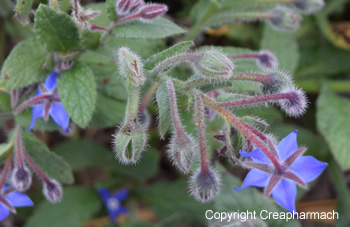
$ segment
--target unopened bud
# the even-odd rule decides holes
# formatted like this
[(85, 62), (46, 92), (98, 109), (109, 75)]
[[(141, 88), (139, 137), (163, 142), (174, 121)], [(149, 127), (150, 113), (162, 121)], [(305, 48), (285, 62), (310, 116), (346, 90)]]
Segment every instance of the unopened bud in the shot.
[(201, 167), (193, 174), (190, 180), (190, 192), (193, 197), (197, 200), (204, 203), (210, 201), (216, 197), (219, 192), (220, 179), (219, 178), (216, 172), (210, 167), (209, 167), (207, 171), (202, 171)]
[(15, 167), (12, 173), (11, 178), (11, 183), (14, 188), (18, 191), (22, 192), (25, 191), (30, 188), (32, 181), (32, 176), (30, 171), (27, 167), (23, 166), (23, 168), (21, 168)]
[(295, 117), (302, 115), (305, 111), (307, 107), (307, 101), (305, 95), (305, 94), (301, 89), (286, 87), (288, 88), (282, 89), (282, 93), (288, 94), (288, 98), (279, 100), (279, 104), (282, 109), (290, 116)]
[(145, 4), (140, 10), (141, 18), (146, 21), (146, 22), (154, 19), (165, 14), (168, 10), (168, 8), (166, 5), (160, 4)]
[(186, 174), (187, 173), (189, 172), (192, 165), (199, 152), (198, 151), (198, 145), (191, 136), (185, 134), (183, 138), (179, 138), (175, 135), (172, 136), (169, 146), (168, 153), (169, 157), (174, 165), (182, 172)]
[(133, 85), (137, 87), (145, 82), (145, 78), (143, 72), (143, 64), (140, 59), (138, 55), (137, 55), (127, 48), (125, 47), (121, 47), (123, 48), (120, 48), (118, 53), (119, 59), (120, 69), (120, 73), (128, 79)]
[(118, 16), (124, 16), (129, 14), (130, 13), (132, 0), (117, 0), (116, 3), (116, 12)]
[(145, 4), (144, 0), (132, 0), (131, 2), (130, 11), (133, 12), (138, 11), (140, 7), (144, 5)]
[(283, 88), (288, 87), (293, 85), (293, 82), (291, 78), (291, 75), (284, 71), (280, 70), (265, 70), (267, 76), (268, 74), (271, 78), (272, 79), (267, 82), (262, 84), (262, 92), (266, 94), (272, 94), (281, 92)]
[(43, 193), (45, 197), (49, 202), (54, 203), (60, 202), (62, 200), (63, 192), (61, 184), (57, 181), (53, 179), (48, 179), (50, 180), (46, 182), (45, 180), (43, 183)]
[(136, 164), (140, 160), (142, 152), (143, 152), (146, 145), (147, 139), (147, 135), (143, 127), (137, 122), (133, 125), (127, 124), (122, 127), (115, 133), (113, 142), (114, 146), (114, 151), (117, 157), (121, 163), (126, 164)]
[(307, 14), (311, 14), (316, 12), (320, 10), (324, 7), (325, 4), (323, 0), (293, 0), (293, 3), (296, 8), (302, 13)]
[(256, 61), (258, 66), (262, 69), (274, 69), (278, 67), (278, 62), (274, 54), (269, 51), (264, 50), (259, 52), (259, 56)]
[(211, 79), (222, 78), (226, 78), (230, 76), (234, 68), (234, 64), (230, 61), (230, 59), (220, 52), (215, 50), (208, 50), (203, 53), (203, 54), (199, 60), (199, 61), (194, 64), (198, 73), (202, 75), (204, 77)]
[(276, 30), (278, 30), (286, 32), (293, 32), (297, 30), (300, 26), (302, 21), (302, 17), (295, 11), (285, 7), (282, 7), (278, 6), (270, 11), (271, 17), (267, 19), (267, 20), (272, 27)]

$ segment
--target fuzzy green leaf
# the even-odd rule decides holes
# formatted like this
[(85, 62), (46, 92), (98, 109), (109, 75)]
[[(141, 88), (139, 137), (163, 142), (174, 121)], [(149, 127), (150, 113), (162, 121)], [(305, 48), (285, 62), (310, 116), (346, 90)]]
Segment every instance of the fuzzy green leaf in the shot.
[(163, 51), (149, 57), (146, 61), (144, 65), (144, 68), (150, 70), (154, 67), (156, 66), (156, 64), (164, 60), (169, 57), (186, 52), (191, 45), (193, 45), (193, 42), (191, 41), (185, 41), (177, 44)]
[(321, 93), (317, 101), (317, 113), (316, 117), (317, 121), (317, 126), (319, 131), (325, 138), (329, 146), (334, 157), (340, 165), (344, 170), (350, 169), (350, 142), (349, 138), (350, 132), (350, 125), (349, 121), (350, 117), (350, 103), (348, 99), (342, 98), (338, 96), (333, 92), (324, 84), (321, 90)]
[(60, 157), (53, 152), (51, 152), (47, 146), (39, 140), (32, 134), (27, 132), (23, 132), (23, 138), (24, 146), (30, 156), (40, 168), (43, 172), (47, 174), (51, 178), (53, 178), (62, 183), (66, 183), (68, 184), (73, 183), (74, 179), (72, 174), (71, 167)]
[(63, 198), (61, 202), (56, 204), (49, 203), (48, 201), (42, 201), (39, 205), (35, 207), (34, 213), (28, 220), (25, 226), (28, 227), (60, 227), (65, 226), (70, 227), (79, 226), (83, 226), (85, 222), (92, 218), (95, 213), (101, 209), (101, 202), (100, 198), (97, 193), (89, 189), (84, 188), (75, 186), (65, 189), (63, 194)]
[(182, 28), (170, 21), (164, 18), (158, 18), (149, 23), (136, 22), (118, 26), (114, 30), (114, 36), (121, 38), (145, 38), (154, 39), (163, 38), (176, 35), (181, 34), (185, 32)]
[(59, 78), (57, 83), (60, 96), (62, 103), (68, 114), (72, 119), (77, 124), (82, 127), (86, 127), (91, 119), (93, 112), (95, 108), (96, 100), (96, 84), (94, 76), (91, 70), (87, 66), (77, 63), (73, 68), (67, 71), (63, 72)]
[(165, 138), (164, 137), (171, 123), (170, 107), (168, 91), (166, 85), (167, 84), (163, 84), (158, 87), (156, 94), (156, 98), (158, 106), (159, 112), (159, 117), (158, 115), (159, 121), (159, 127), (158, 125), (159, 133), (161, 138)]
[(17, 0), (16, 9), (15, 8), (16, 13), (20, 15), (25, 19), (27, 20), (31, 9), (32, 9), (32, 5), (34, 0)]
[(45, 5), (41, 4), (38, 8), (36, 12), (35, 19), (35, 33), (41, 43), (45, 46), (47, 50), (54, 51), (65, 51), (80, 47), (79, 46), (79, 36), (78, 29), (75, 23), (69, 15), (62, 13), (56, 11)]
[(116, 0), (106, 0), (107, 12), (108, 18), (112, 21), (116, 21), (117, 19), (117, 18), (115, 10)]
[(42, 48), (40, 44), (36, 39), (32, 38), (21, 42), (12, 50), (10, 54), (5, 61), (1, 71), (1, 75), (0, 86), (8, 90), (12, 90), (18, 88), (20, 88), (41, 80), (45, 78), (42, 69), (48, 54), (46, 50)]

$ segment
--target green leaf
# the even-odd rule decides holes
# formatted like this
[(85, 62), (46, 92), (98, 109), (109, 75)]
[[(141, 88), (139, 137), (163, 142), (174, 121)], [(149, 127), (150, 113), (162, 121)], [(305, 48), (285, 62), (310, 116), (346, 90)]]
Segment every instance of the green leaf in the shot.
[(76, 123), (83, 128), (87, 126), (92, 117), (93, 112), (95, 108), (96, 100), (96, 85), (93, 73), (91, 71), (87, 66), (77, 63), (76, 63), (72, 69), (63, 72), (59, 78), (57, 82), (58, 90), (62, 103), (68, 114), (72, 119)]
[(32, 134), (27, 132), (23, 132), (23, 138), (24, 146), (30, 156), (43, 172), (51, 178), (53, 178), (62, 183), (72, 184), (74, 180), (70, 166), (60, 157), (54, 153), (50, 151), (46, 145), (39, 140)]
[(17, 0), (16, 8), (15, 10), (17, 14), (20, 14), (23, 18), (27, 20), (31, 9), (32, 9), (32, 5), (34, 0)]
[(169, 57), (186, 52), (191, 45), (193, 45), (193, 42), (191, 41), (185, 41), (177, 44), (161, 52), (151, 56), (147, 59), (144, 65), (144, 68), (149, 70), (153, 69), (156, 65), (158, 63), (164, 60)]
[(163, 182), (152, 184), (149, 187), (140, 189), (140, 195), (143, 200), (149, 205), (156, 214), (159, 219), (166, 218), (171, 216), (176, 217), (175, 220), (182, 224), (186, 221), (195, 221), (203, 223), (208, 223), (204, 215), (207, 209), (212, 209), (212, 203), (205, 203), (205, 204), (198, 202), (188, 195), (188, 183), (184, 180), (177, 180), (179, 181)]
[(99, 2), (101, 3), (94, 3), (86, 5), (84, 7), (85, 10), (88, 9), (96, 10), (100, 12), (100, 14), (94, 18), (90, 21), (88, 21), (92, 24), (95, 24), (103, 27), (107, 27), (110, 23), (110, 19), (108, 17), (108, 10), (105, 3)]
[(65, 51), (80, 47), (79, 46), (79, 36), (78, 29), (75, 23), (71, 17), (67, 14), (58, 12), (45, 5), (41, 4), (37, 9), (34, 22), (35, 22), (35, 33), (41, 43), (45, 46), (47, 50), (54, 51)]
[(118, 26), (114, 29), (114, 33), (113, 33), (115, 37), (124, 38), (143, 38), (156, 39), (163, 38), (180, 34), (184, 33), (185, 31), (177, 25), (170, 21), (164, 18), (158, 18), (149, 23), (136, 22)]
[(171, 123), (170, 106), (168, 92), (166, 85), (167, 84), (163, 84), (158, 87), (156, 94), (156, 99), (159, 111), (159, 117), (158, 115), (159, 123), (158, 128), (160, 137), (164, 139), (164, 137)]
[(83, 49), (96, 49), (98, 47), (99, 43), (99, 41), (101, 34), (97, 32), (93, 32), (87, 29), (82, 32), (81, 43), (81, 45)]
[(10, 54), (5, 61), (1, 71), (1, 75), (0, 86), (8, 90), (12, 90), (18, 88), (20, 88), (44, 79), (46, 75), (45, 76), (41, 70), (47, 57), (47, 52), (40, 44), (36, 39), (32, 38), (21, 42), (12, 50)]
[(5, 144), (0, 144), (0, 157), (10, 150), (13, 146), (13, 143), (3, 143)]
[[(240, 187), (242, 184), (240, 180), (229, 174), (225, 174), (222, 179), (222, 186), (221, 191), (215, 201), (215, 211), (222, 212), (245, 212), (249, 211), (252, 212), (256, 211), (256, 218), (261, 218), (259, 213), (263, 210), (270, 212), (281, 212), (274, 201), (270, 198), (265, 198), (263, 194), (259, 192), (254, 188), (247, 188), (241, 191), (236, 191), (232, 188), (236, 187)], [(280, 219), (266, 219), (268, 226), (300, 226), (299, 222), (295, 220), (290, 220), (286, 222)], [(263, 213), (264, 217), (266, 216), (266, 213)]]
[(290, 33), (284, 33), (275, 31), (269, 26), (265, 26), (263, 37), (261, 44), (261, 49), (269, 50), (276, 55), (277, 59), (279, 63), (279, 68), (286, 70), (292, 73), (295, 71), (298, 65), (299, 57), (298, 44), (294, 35)]
[(107, 12), (108, 17), (111, 21), (115, 21), (117, 20), (116, 11), (115, 13), (116, 0), (106, 0)]
[(317, 121), (317, 126), (319, 131), (325, 138), (330, 148), (333, 155), (336, 160), (344, 170), (350, 169), (350, 142), (349, 138), (350, 132), (350, 126), (349, 122), (350, 116), (350, 103), (348, 99), (342, 98), (338, 96), (334, 93), (324, 84), (321, 90), (320, 96), (318, 97), (317, 104), (317, 113), (316, 117)]
[(12, 107), (11, 109), (11, 102), (10, 97), (8, 93), (0, 92), (0, 109), (6, 112), (7, 112), (11, 111)]
[(39, 205), (35, 206), (34, 214), (29, 218), (25, 226), (28, 227), (60, 227), (64, 226), (68, 227), (83, 226), (86, 221), (93, 217), (93, 215), (101, 209), (101, 202), (99, 197), (97, 193), (88, 189), (81, 187), (74, 187), (66, 188), (64, 191), (63, 198), (61, 202), (56, 204), (52, 204), (47, 201), (42, 201)]

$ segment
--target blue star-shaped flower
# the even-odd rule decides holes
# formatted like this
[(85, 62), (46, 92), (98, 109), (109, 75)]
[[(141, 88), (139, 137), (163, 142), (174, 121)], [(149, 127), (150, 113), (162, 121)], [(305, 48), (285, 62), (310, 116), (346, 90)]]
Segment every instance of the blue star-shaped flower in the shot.
[(31, 199), (26, 195), (22, 193), (17, 192), (12, 188), (6, 185), (4, 185), (1, 190), (0, 195), (0, 221), (1, 221), (9, 215), (10, 211), (14, 213), (16, 213), (15, 207), (21, 207), (32, 206), (34, 205)]
[(121, 206), (121, 202), (125, 200), (127, 198), (128, 194), (128, 190), (126, 189), (122, 189), (111, 195), (109, 191), (105, 188), (101, 186), (98, 190), (98, 191), (108, 212), (112, 223), (114, 223), (116, 219), (119, 214), (124, 214), (128, 213), (127, 209)]
[(33, 119), (31, 124), (28, 130), (30, 130), (34, 127), (36, 119), (42, 117), (47, 121), (50, 115), (59, 126), (65, 131), (67, 130), (69, 123), (69, 117), (60, 100), (57, 90), (57, 79), (59, 76), (57, 72), (52, 72), (47, 78), (44, 83), (37, 89), (36, 96), (32, 99), (34, 103), (36, 100), (38, 104), (33, 107), (32, 111)]
[(307, 149), (303, 147), (298, 149), (297, 140), (297, 130), (291, 133), (280, 142), (277, 147), (277, 156), (280, 166), (276, 167), (259, 147), (252, 152), (248, 153), (241, 151), (242, 156), (251, 158), (252, 161), (243, 162), (243, 165), (253, 168), (247, 175), (241, 188), (235, 188), (238, 191), (250, 186), (265, 187), (265, 196), (272, 195), (276, 202), (284, 208), (290, 211), (295, 211), (295, 201), (297, 193), (297, 189), (296, 184), (297, 184), (303, 187), (307, 187), (306, 183), (312, 181), (320, 175), (322, 171), (326, 168), (328, 164), (320, 161), (311, 156), (301, 156)]

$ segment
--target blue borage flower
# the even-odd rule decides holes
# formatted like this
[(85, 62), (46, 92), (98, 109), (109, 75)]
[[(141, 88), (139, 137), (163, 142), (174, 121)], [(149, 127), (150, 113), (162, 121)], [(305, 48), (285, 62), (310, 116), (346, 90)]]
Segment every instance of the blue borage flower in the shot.
[(114, 223), (119, 214), (127, 214), (128, 210), (125, 208), (121, 206), (121, 202), (125, 200), (127, 198), (128, 194), (128, 190), (126, 189), (122, 189), (111, 195), (109, 191), (105, 188), (101, 186), (98, 190), (98, 191), (109, 214), (111, 222)]
[(1, 221), (9, 215), (11, 210), (12, 213), (16, 213), (16, 211), (15, 207), (22, 207), (33, 206), (34, 204), (30, 198), (26, 195), (22, 193), (17, 192), (12, 188), (6, 185), (3, 185), (3, 186), (0, 193), (0, 221)]
[(248, 153), (241, 151), (242, 156), (251, 158), (253, 161), (243, 162), (243, 164), (253, 168), (247, 175), (241, 188), (234, 188), (238, 191), (250, 186), (265, 187), (265, 196), (272, 195), (276, 202), (284, 208), (290, 211), (295, 211), (295, 201), (297, 193), (297, 189), (296, 184), (306, 187), (306, 183), (311, 182), (320, 175), (322, 171), (326, 168), (328, 164), (320, 161), (311, 156), (301, 156), (307, 149), (303, 147), (298, 149), (297, 140), (297, 130), (291, 133), (280, 142), (277, 147), (278, 159), (281, 167), (277, 169), (259, 147), (252, 152)]
[(57, 79), (59, 76), (57, 72), (52, 72), (47, 78), (42, 86), (39, 87), (34, 98), (40, 98), (46, 100), (42, 103), (35, 105), (32, 110), (33, 119), (31, 124), (28, 130), (30, 130), (34, 127), (36, 119), (42, 117), (47, 121), (50, 115), (59, 126), (65, 131), (67, 130), (69, 123), (69, 117), (60, 100), (59, 95), (57, 91)]

